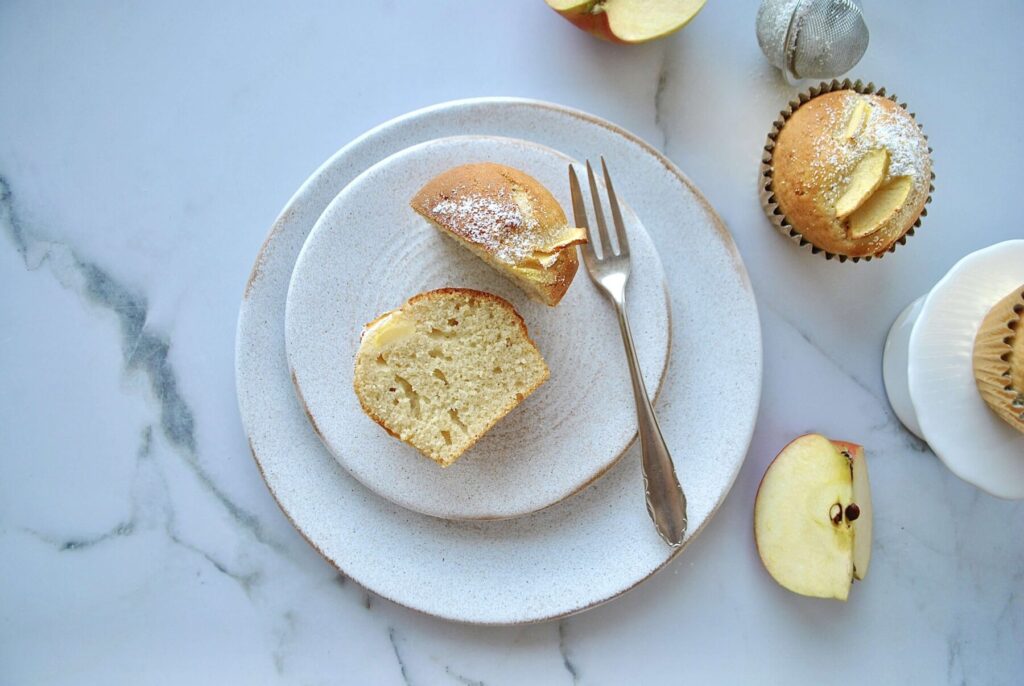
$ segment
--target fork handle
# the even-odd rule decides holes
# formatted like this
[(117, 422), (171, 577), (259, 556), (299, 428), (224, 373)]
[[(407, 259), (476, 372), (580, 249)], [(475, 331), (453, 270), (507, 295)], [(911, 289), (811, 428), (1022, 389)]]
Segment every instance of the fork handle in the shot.
[(672, 547), (681, 545), (687, 526), (686, 499), (678, 480), (670, 453), (662, 434), (642, 377), (624, 304), (621, 300), (615, 299), (616, 310), (628, 361), (637, 413), (638, 431), (642, 452), (642, 469), (644, 480), (647, 508), (660, 536)]

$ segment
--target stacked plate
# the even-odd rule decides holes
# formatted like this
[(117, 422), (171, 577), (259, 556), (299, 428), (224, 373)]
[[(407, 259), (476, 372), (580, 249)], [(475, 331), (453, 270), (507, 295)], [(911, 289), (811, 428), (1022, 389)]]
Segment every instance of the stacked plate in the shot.
[[(282, 211), (258, 256), (241, 306), (236, 349), (237, 384), (241, 413), (257, 463), (274, 497), (302, 535), (345, 574), (384, 598), (440, 617), (473, 623), (512, 624), (556, 618), (594, 606), (634, 587), (680, 554), (662, 542), (646, 514), (629, 378), (613, 311), (581, 272), (557, 309), (536, 304), (470, 254), (444, 239), (409, 207), (408, 200), (431, 176), (462, 163), (492, 161), (522, 169), (544, 183), (568, 209), (567, 167), (577, 159), (604, 155), (613, 171), (634, 253), (627, 303), (648, 390), (658, 393), (659, 417), (689, 503), (689, 540), (702, 529), (726, 495), (746, 454), (756, 417), (761, 385), (761, 345), (756, 306), (744, 266), (725, 227), (696, 189), (668, 160), (638, 138), (598, 118), (559, 106), (516, 99), (478, 99), (437, 105), (386, 123), (347, 145), (311, 176)], [(361, 412), (352, 388), (352, 362), (362, 325), (417, 292), (447, 285), (494, 292), (516, 305), (551, 369), (551, 379), (453, 466), (444, 470), (388, 435)]]

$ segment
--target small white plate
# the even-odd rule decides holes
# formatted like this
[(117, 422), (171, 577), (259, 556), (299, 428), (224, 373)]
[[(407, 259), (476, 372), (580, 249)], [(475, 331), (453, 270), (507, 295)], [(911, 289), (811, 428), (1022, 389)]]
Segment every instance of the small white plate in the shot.
[(1024, 498), (1024, 435), (1009, 426), (987, 407), (977, 388), (973, 372), (973, 347), (978, 328), (987, 313), (996, 303), (1024, 281), (1024, 239), (1000, 243), (968, 255), (956, 264), (926, 297), (910, 336), (907, 375), (909, 393), (923, 437), (939, 458), (959, 477), (994, 495), (1005, 498)]
[[(491, 161), (524, 170), (549, 188), (563, 207), (569, 207), (567, 168), (571, 159), (549, 148), (517, 139), (475, 136), (438, 139), (414, 146), (382, 160), (353, 180), (328, 206), (304, 244), (292, 274), (286, 308), (286, 347), (292, 378), (311, 421), (329, 450), (357, 479), (385, 498), (419, 512), (448, 519), (499, 519), (525, 515), (564, 499), (597, 478), (619, 458), (636, 436), (634, 404), (615, 311), (581, 270), (561, 303), (555, 309), (530, 300), (523, 291), (475, 256), (444, 237), (409, 206), (408, 200), (433, 176), (464, 163)], [(353, 389), (353, 363), (363, 325), (417, 293), (451, 285), (494, 293), (510, 301), (524, 318), (552, 373), (549, 381), (500, 422), (454, 465), (444, 470), (410, 446), (395, 439), (363, 413)], [(656, 395), (668, 362), (669, 311), (662, 268), (652, 242), (633, 212), (624, 204), (623, 213), (630, 237), (632, 265), (627, 305), (648, 391)]]
[[(581, 611), (626, 592), (672, 561), (703, 528), (726, 496), (744, 461), (756, 420), (762, 381), (761, 337), (756, 304), (744, 265), (725, 226), (692, 183), (666, 158), (634, 135), (598, 117), (557, 105), (513, 98), (485, 98), (445, 103), (405, 115), (373, 129), (339, 151), (304, 183), (279, 216), (257, 257), (240, 309), (236, 350), (236, 376), (240, 411), (256, 462), (273, 496), (302, 535), (347, 577), (391, 601), (446, 619), (483, 624), (514, 624), (546, 620)], [(286, 297), (293, 266), (309, 232), (328, 204), (355, 177), (385, 157), (422, 142), (453, 135), (491, 135), (526, 139), (555, 148), (576, 159), (605, 155), (616, 181), (616, 191), (636, 209), (662, 258), (673, 303), (671, 364), (656, 408), (688, 499), (689, 528), (683, 546), (672, 549), (658, 537), (647, 513), (636, 444), (602, 478), (573, 497), (535, 514), (501, 521), (450, 521), (418, 514), (377, 496), (344, 470), (316, 436), (296, 398), (287, 366), (284, 332)]]

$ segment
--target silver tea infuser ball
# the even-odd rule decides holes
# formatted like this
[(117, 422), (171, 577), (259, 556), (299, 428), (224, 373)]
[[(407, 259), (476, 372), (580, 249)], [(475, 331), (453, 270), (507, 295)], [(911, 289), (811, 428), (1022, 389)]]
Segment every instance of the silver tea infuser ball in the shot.
[(808, 78), (830, 79), (847, 72), (857, 64), (867, 49), (869, 34), (860, 6), (853, 0), (763, 0), (757, 14), (756, 27), (758, 42), (769, 62), (781, 70), (790, 81)]

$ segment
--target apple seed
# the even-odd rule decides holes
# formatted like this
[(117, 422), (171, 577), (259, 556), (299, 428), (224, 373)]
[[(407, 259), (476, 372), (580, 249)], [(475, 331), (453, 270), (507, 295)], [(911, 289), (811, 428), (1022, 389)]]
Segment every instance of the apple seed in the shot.
[(836, 503), (831, 506), (829, 513), (830, 518), (834, 524), (838, 525), (841, 522), (843, 514), (843, 510), (840, 503)]
[(847, 506), (845, 510), (845, 514), (847, 521), (854, 521), (858, 519), (860, 515), (860, 509), (858, 505), (854, 503), (852, 503)]

